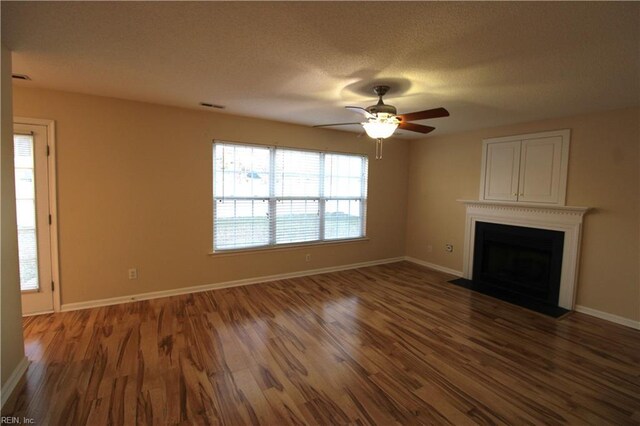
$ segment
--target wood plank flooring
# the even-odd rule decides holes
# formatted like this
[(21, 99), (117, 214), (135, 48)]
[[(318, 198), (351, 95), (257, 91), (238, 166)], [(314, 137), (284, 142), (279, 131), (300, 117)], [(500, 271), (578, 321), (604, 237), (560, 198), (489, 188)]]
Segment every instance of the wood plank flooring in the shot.
[(445, 283), (452, 277), (407, 262), (86, 310), (25, 318), (24, 323), (27, 356), (32, 361), (22, 386), (5, 407), (3, 415), (32, 417), (38, 425), (224, 424), (231, 425), (456, 424), (578, 424), (640, 424), (640, 332), (576, 313), (557, 320)]

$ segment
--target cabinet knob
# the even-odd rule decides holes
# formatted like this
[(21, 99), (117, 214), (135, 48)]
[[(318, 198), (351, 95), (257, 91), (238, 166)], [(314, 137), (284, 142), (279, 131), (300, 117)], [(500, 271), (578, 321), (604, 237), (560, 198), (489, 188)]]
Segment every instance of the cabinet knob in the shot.
[(521, 193), (518, 195), (523, 196), (524, 196), (524, 193)]
[(513, 196), (517, 196), (518, 194), (517, 193), (513, 193)]

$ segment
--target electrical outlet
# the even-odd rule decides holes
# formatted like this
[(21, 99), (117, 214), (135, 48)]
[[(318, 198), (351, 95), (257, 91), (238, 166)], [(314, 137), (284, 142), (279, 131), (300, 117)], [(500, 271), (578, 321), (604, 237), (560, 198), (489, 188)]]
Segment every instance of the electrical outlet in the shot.
[(311, 254), (306, 254), (305, 259), (306, 262), (310, 262), (311, 258)]
[(138, 279), (138, 272), (136, 268), (132, 268), (128, 270), (128, 277), (131, 281), (132, 280)]
[(427, 251), (428, 253), (432, 253), (433, 251), (433, 246), (431, 245), (427, 245)]
[(453, 245), (451, 244), (446, 244), (445, 246), (445, 250), (450, 253), (453, 252)]

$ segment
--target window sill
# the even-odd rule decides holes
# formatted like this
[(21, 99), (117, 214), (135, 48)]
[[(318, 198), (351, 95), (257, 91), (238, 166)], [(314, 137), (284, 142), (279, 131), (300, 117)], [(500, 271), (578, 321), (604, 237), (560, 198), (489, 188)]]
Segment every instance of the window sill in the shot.
[(306, 247), (313, 247), (333, 245), (351, 244), (354, 243), (367, 242), (370, 240), (367, 236), (362, 238), (347, 239), (331, 241), (316, 241), (305, 243), (296, 243), (284, 245), (250, 248), (227, 250), (214, 252), (210, 252), (209, 256), (219, 257), (232, 256), (264, 252), (285, 251), (298, 249)]

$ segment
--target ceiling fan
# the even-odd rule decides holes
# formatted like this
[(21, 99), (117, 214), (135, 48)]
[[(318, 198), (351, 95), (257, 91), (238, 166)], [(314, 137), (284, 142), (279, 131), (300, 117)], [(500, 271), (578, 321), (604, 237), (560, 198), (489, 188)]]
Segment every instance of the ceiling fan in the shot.
[(425, 134), (435, 130), (434, 127), (411, 123), (414, 121), (435, 118), (445, 117), (449, 116), (449, 112), (443, 107), (403, 114), (397, 114), (397, 109), (392, 105), (385, 104), (382, 99), (391, 87), (383, 85), (378, 85), (373, 88), (374, 93), (379, 97), (377, 104), (369, 106), (365, 108), (353, 106), (346, 106), (345, 108), (364, 115), (367, 120), (363, 122), (337, 123), (312, 126), (315, 127), (326, 127), (358, 124), (362, 125), (368, 136), (376, 140), (376, 159), (382, 159), (382, 143), (383, 139), (390, 137), (397, 128)]

